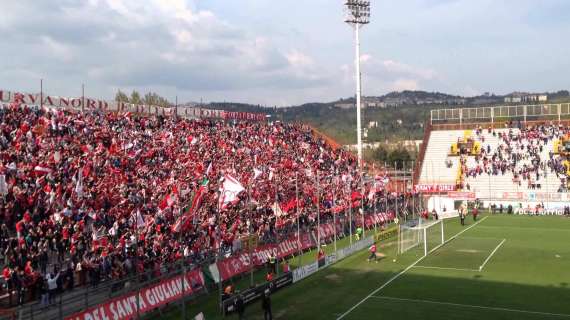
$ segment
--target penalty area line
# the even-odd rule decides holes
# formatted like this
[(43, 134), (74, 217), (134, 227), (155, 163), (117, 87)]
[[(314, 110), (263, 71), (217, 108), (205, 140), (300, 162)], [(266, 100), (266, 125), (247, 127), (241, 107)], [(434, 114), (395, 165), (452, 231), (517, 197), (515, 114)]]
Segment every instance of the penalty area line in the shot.
[(479, 270), (481, 272), (487, 263), (491, 258), (504, 243), (506, 240), (507, 239), (503, 239), (491, 253), (480, 267)]
[(475, 272), (479, 272), (479, 270), (475, 269), (456, 268), (448, 267), (427, 266), (420, 265), (417, 265), (413, 267), (415, 268), (432, 269), (441, 270), (445, 270), (462, 271)]
[[(357, 303), (344, 313), (337, 318), (337, 320), (341, 320), (349, 314), (359, 306), (371, 297), (375, 295), (375, 294), (383, 289), (395, 280), (397, 279), (415, 266), (427, 256), (427, 255), (421, 257), (402, 271), (391, 278), (382, 285), (373, 291), (367, 296)], [(465, 232), (476, 226), (487, 219), (488, 215), (474, 224), (461, 231), (445, 241), (431, 250), (428, 254), (438, 249), (442, 246), (446, 244), (459, 236)]]
[(414, 299), (402, 298), (391, 297), (385, 296), (371, 296), (374, 298), (379, 299), (399, 301), (412, 302), (417, 302), (421, 303), (442, 305), (463, 307), (481, 309), (491, 310), (498, 311), (503, 311), (515, 313), (536, 314), (534, 315), (550, 316), (570, 318), (570, 314), (564, 314), (544, 312), (534, 311), (515, 309), (500, 307), (495, 307), (474, 305), (444, 302), (429, 300)]

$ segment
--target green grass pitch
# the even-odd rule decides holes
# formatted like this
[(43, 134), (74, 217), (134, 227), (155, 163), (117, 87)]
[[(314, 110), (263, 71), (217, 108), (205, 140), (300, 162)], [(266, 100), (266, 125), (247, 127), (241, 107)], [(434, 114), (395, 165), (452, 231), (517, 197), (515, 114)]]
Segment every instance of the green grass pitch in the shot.
[[(378, 263), (367, 263), (367, 251), (360, 252), (304, 280), (273, 295), (272, 300), (274, 319), (500, 319), (570, 319), (570, 219), (559, 217), (532, 217), (526, 216), (488, 215), (475, 223), (470, 218), (465, 226), (460, 226), (458, 219), (445, 220), (445, 239), (456, 237), (422, 258), (421, 250), (411, 250), (400, 256), (396, 255), (396, 239), (390, 239), (380, 243), (379, 249), (388, 256)], [(216, 311), (216, 294), (187, 305), (188, 316), (203, 311), (207, 320), (223, 318)], [(263, 319), (260, 302), (246, 307), (246, 319)], [(180, 319), (180, 313), (178, 309), (161, 315), (166, 319)], [(230, 315), (227, 319), (237, 319), (237, 315)]]

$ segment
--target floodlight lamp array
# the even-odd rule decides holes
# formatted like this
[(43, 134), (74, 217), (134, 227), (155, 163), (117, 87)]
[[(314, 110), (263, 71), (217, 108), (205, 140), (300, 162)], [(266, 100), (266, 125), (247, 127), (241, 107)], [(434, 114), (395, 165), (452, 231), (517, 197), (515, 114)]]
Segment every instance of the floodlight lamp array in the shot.
[(368, 24), (370, 21), (370, 0), (347, 0), (345, 4), (347, 12), (345, 22), (352, 24)]

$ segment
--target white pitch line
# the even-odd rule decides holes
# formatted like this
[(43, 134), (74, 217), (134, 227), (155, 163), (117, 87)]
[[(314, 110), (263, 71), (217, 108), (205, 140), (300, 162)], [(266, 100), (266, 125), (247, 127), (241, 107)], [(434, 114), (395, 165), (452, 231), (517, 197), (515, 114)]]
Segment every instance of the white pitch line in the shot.
[[(485, 237), (461, 237), (458, 239), (475, 240), (502, 240), (505, 238), (501, 238)], [(485, 228), (488, 226), (480, 226), (480, 228)]]
[[(428, 255), (421, 257), (402, 271), (391, 278), (381, 286), (373, 291), (367, 296), (344, 313), (337, 318), (337, 320), (343, 319), (345, 317), (351, 312), (363, 303), (368, 299), (381, 290), (408, 271)], [(449, 242), (465, 232), (476, 226), (480, 223), (484, 221), (488, 217), (488, 215), (474, 224), (461, 231), (455, 235), (448, 239), (443, 243), (437, 246), (428, 253), (428, 254), (436, 250), (445, 244)]]
[(401, 298), (382, 296), (371, 296), (374, 298), (380, 299), (401, 301), (412, 302), (417, 302), (433, 304), (453, 306), (466, 307), (471, 308), (484, 309), (498, 311), (504, 311), (518, 313), (534, 314), (537, 315), (563, 317), (570, 318), (570, 314), (564, 314), (544, 312), (534, 311), (515, 309), (500, 307), (494, 307), (473, 305), (444, 302), (435, 301), (427, 300), (411, 299)]
[(491, 253), (480, 267), (480, 271), (482, 271), (482, 270), (487, 263), (491, 258), (503, 244), (506, 240), (507, 239), (503, 239), (499, 244)]
[(423, 268), (428, 269), (447, 270), (462, 271), (479, 272), (479, 270), (473, 269), (454, 268), (449, 267), (445, 267), (427, 266), (419, 266), (417, 265), (413, 267), (416, 268)]

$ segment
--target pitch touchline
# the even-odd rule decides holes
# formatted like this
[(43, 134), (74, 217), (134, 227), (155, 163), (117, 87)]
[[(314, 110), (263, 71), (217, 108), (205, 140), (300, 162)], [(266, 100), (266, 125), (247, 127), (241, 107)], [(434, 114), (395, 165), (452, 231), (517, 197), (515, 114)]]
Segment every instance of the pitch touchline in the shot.
[(503, 239), (499, 244), (491, 253), (480, 267), (479, 270), (481, 271), (487, 263), (491, 258), (504, 243), (506, 240), (507, 239)]
[(543, 312), (533, 311), (514, 309), (499, 307), (494, 307), (473, 305), (444, 302), (425, 300), (414, 299), (400, 298), (384, 296), (371, 296), (374, 298), (380, 299), (401, 301), (426, 303), (433, 304), (453, 306), (467, 307), (472, 308), (492, 310), (499, 311), (503, 311), (519, 313), (523, 313), (540, 315), (544, 315), (562, 317), (570, 317), (570, 314), (563, 314)]
[[(346, 316), (364, 302), (378, 292), (412, 268), (428, 255), (421, 257), (402, 271), (391, 278), (381, 286), (376, 289), (363, 299), (344, 313), (337, 318), (337, 320), (343, 319)], [(488, 215), (474, 224), (461, 231), (447, 240), (443, 243), (437, 246), (431, 250), (428, 254), (439, 248), (450, 241), (454, 239), (465, 232), (474, 227), (488, 218)]]

